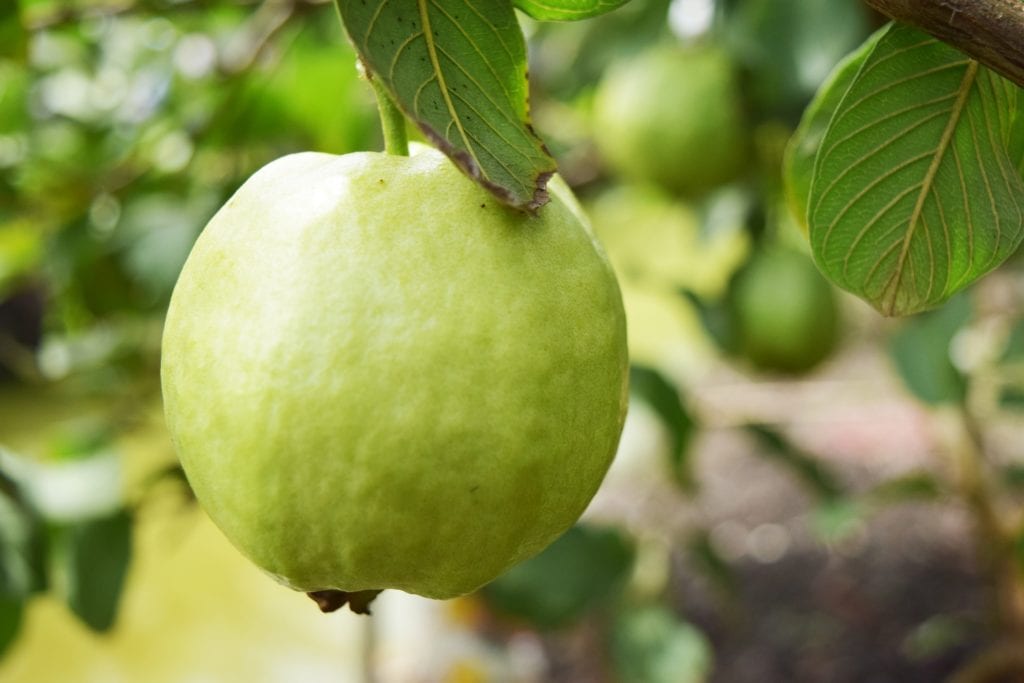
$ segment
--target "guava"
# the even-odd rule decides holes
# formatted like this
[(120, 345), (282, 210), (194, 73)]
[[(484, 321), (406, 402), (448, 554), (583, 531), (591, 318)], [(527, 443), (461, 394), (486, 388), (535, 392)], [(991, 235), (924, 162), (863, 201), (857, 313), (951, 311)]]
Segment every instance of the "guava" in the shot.
[(838, 307), (832, 287), (822, 276), (809, 258), (803, 254), (787, 248), (772, 246), (756, 253), (744, 268), (737, 275), (730, 289), (728, 305), (740, 353), (761, 369), (792, 373), (806, 372), (829, 356), (837, 344), (840, 321)]
[(246, 181), (201, 233), (173, 291), (163, 339), (162, 380), (167, 424), (185, 472), (201, 504), (228, 538), (261, 568), (295, 590), (357, 592), (391, 588), (439, 599), (468, 593), (550, 544), (578, 518), (598, 488), (616, 450), (627, 404), (627, 355), (624, 314), (617, 281), (570, 192), (557, 177), (550, 185), (552, 201), (532, 216), (500, 205), (437, 151), (428, 150), (406, 157), (372, 153), (288, 155), (267, 165)]
[(747, 166), (748, 141), (737, 80), (727, 55), (718, 49), (707, 47), (656, 46), (612, 67), (602, 80), (594, 99), (594, 138), (600, 153), (612, 170), (629, 179), (656, 183), (674, 192), (695, 195), (736, 178)]

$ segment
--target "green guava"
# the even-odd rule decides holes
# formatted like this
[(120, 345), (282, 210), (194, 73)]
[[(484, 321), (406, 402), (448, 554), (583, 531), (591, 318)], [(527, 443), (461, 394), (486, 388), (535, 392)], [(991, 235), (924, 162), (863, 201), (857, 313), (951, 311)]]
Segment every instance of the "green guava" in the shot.
[(601, 482), (617, 447), (627, 402), (627, 356), (624, 314), (617, 282), (568, 188), (557, 177), (551, 184), (552, 200), (533, 217), (502, 206), (431, 149), (408, 157), (372, 153), (291, 155), (272, 162), (252, 176), (212, 219), (195, 244), (173, 293), (163, 338), (162, 381), (168, 427), (186, 474), (201, 504), (229, 539), (261, 568), (291, 588), (307, 592), (397, 589), (437, 599), (468, 593), (547, 546), (579, 517)]
[(838, 342), (840, 321), (838, 308), (832, 288), (807, 256), (787, 248), (771, 247), (756, 254), (737, 276), (730, 289), (729, 307), (740, 352), (756, 366), (762, 369), (791, 373), (806, 372), (831, 354)]
[(609, 70), (599, 86), (594, 103), (594, 137), (599, 151), (612, 170), (630, 179), (655, 183), (680, 194), (699, 194), (737, 177), (747, 166), (748, 139), (736, 77), (728, 57), (720, 50), (704, 47), (659, 46), (618, 64)]

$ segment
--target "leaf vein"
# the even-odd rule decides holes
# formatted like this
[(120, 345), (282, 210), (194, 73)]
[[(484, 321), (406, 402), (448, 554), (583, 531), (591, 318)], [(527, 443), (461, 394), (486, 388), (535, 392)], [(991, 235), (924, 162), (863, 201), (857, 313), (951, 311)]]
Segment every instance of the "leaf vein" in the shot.
[[(430, 61), (436, 75), (438, 84), (442, 97), (469, 155), (474, 166), (473, 170), (484, 178), (488, 178), (486, 171), (481, 165), (471, 144), (466, 131), (457, 117), (448, 89), (445, 78), (440, 66), (437, 48), (434, 39), (428, 5), (429, 0), (417, 0), (421, 22), (422, 31), (424, 35)], [(446, 139), (450, 136), (446, 134)]]
[(882, 302), (883, 310), (890, 315), (894, 312), (896, 295), (902, 276), (904, 264), (923, 209), (925, 199), (933, 189), (934, 182), (946, 150), (950, 147), (954, 132), (966, 105), (978, 68), (977, 62), (970, 61), (963, 77), (959, 90), (959, 97), (937, 147), (937, 152), (926, 174), (919, 196), (907, 225), (907, 231), (897, 263), (897, 267), (892, 276), (893, 280), (892, 297), (888, 302)]

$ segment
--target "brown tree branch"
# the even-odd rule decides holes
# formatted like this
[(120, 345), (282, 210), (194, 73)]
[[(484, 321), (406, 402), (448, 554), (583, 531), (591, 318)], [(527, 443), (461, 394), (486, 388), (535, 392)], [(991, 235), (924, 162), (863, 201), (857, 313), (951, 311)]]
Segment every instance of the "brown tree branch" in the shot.
[(895, 20), (912, 25), (956, 47), (986, 66), (998, 72), (1019, 86), (1024, 88), (1024, 0), (865, 0), (866, 4)]

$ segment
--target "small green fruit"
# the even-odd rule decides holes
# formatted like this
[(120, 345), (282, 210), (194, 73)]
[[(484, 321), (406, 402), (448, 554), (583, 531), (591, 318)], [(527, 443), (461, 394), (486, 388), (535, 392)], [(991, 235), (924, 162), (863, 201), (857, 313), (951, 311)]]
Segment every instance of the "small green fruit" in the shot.
[(684, 194), (698, 194), (737, 177), (746, 167), (748, 141), (736, 79), (727, 56), (714, 48), (657, 47), (612, 68), (601, 84), (595, 99), (595, 139), (599, 150), (613, 170), (631, 179), (657, 183), (670, 190)]
[(729, 302), (734, 328), (741, 353), (755, 365), (763, 369), (794, 373), (807, 371), (826, 358), (836, 346), (839, 329), (839, 314), (833, 291), (807, 256), (794, 251), (773, 247), (757, 254), (737, 276), (731, 288)]
[(255, 563), (287, 585), (308, 592), (334, 589), (348, 592), (392, 588), (439, 599), (470, 592), (546, 546), (575, 522), (599, 486), (616, 449), (626, 406), (627, 356), (623, 307), (615, 278), (565, 185), (552, 182), (552, 200), (535, 218), (501, 206), (432, 149), (409, 157), (360, 152), (339, 157), (306, 152), (276, 160), (251, 177), (205, 228), (188, 259), (172, 297), (164, 335), (162, 375), (167, 422), (180, 458), (198, 499), (225, 534)]

